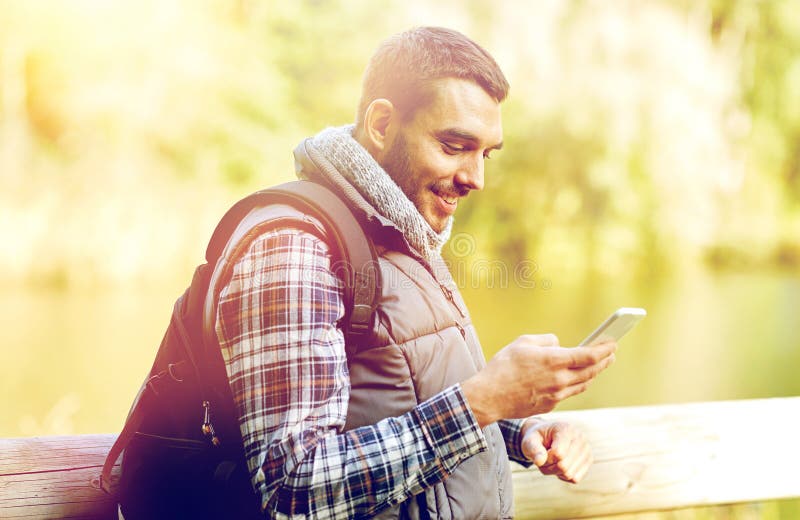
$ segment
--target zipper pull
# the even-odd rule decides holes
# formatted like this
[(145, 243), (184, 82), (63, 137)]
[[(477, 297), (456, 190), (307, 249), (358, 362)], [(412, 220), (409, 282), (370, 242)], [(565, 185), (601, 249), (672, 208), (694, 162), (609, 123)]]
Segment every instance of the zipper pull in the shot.
[(220, 446), (220, 441), (217, 435), (216, 435), (214, 427), (211, 421), (211, 416), (210, 405), (209, 401), (204, 400), (202, 403), (204, 410), (204, 421), (201, 428), (202, 433), (206, 436), (211, 436), (211, 443), (215, 446)]
[(441, 288), (445, 296), (458, 311), (462, 318), (467, 316), (466, 315), (459, 305), (456, 302), (452, 292), (449, 288), (444, 285), (440, 285)]
[(455, 322), (456, 326), (464, 339), (466, 340), (466, 332), (463, 326), (458, 322)]

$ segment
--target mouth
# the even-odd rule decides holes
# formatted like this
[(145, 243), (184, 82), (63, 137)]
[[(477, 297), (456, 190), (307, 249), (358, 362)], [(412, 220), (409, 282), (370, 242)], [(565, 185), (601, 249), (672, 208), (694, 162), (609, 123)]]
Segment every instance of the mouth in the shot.
[(446, 214), (450, 215), (454, 213), (457, 207), (460, 196), (442, 192), (434, 190), (434, 194), (435, 194), (439, 203), (438, 205), (441, 211)]

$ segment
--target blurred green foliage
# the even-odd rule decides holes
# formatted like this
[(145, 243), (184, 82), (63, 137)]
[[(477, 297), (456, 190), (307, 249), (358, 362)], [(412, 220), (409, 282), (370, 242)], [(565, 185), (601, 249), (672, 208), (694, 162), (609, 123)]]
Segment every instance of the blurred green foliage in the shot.
[(223, 209), (240, 194), (293, 177), (291, 149), (303, 136), (353, 120), (363, 68), (376, 44), (389, 34), (423, 23), (451, 26), (472, 36), (496, 56), (513, 86), (503, 110), (506, 146), (488, 166), (486, 193), (470, 197), (457, 216), (456, 228), (478, 239), (473, 259), (534, 260), (551, 271), (577, 277), (589, 273), (650, 275), (701, 262), (718, 269), (800, 269), (800, 7), (797, 0), (751, 1), (489, 2), (370, 2), (363, 0), (268, 2), (210, 0), (206, 2), (72, 2), (0, 0), (0, 234), (0, 282), (5, 284), (86, 285), (140, 281), (187, 272), (200, 257), (205, 240)]
[[(301, 0), (290, 2), (243, 0), (172, 1), (0, 0), (0, 286), (22, 286), (21, 292), (8, 291), (3, 308), (15, 323), (4, 343), (23, 347), (8, 350), (3, 384), (21, 398), (6, 402), (33, 434), (71, 432), (66, 420), (82, 402), (81, 428), (107, 430), (110, 418), (123, 412), (153, 355), (141, 345), (157, 345), (171, 301), (188, 280), (221, 213), (240, 195), (293, 177), (292, 147), (325, 126), (351, 123), (358, 103), (362, 70), (376, 45), (386, 36), (416, 25), (445, 25), (468, 34), (494, 54), (513, 86), (504, 109), (505, 148), (487, 164), (486, 190), (465, 200), (456, 218), (456, 232), (469, 235), (467, 252), (446, 248), (450, 259), (511, 262), (533, 259), (536, 282), (553, 281), (559, 290), (517, 291), (519, 299), (496, 305), (503, 293), (474, 294), (470, 304), (489, 351), (526, 327), (580, 334), (617, 302), (670, 288), (670, 298), (647, 298), (654, 330), (639, 350), (627, 352), (632, 368), (605, 393), (596, 390), (589, 405), (621, 403), (625, 399), (676, 399), (674, 373), (693, 383), (676, 398), (716, 398), (724, 385), (725, 396), (775, 395), (794, 390), (794, 316), (800, 260), (800, 0), (581, 0), (547, 1)], [(720, 282), (712, 277), (677, 286), (665, 273), (700, 264), (716, 270), (787, 270), (790, 275), (768, 284), (756, 276), (743, 291), (739, 281), (711, 299)], [(797, 500), (646, 515), (641, 518), (790, 518), (798, 515)], [(115, 375), (113, 388), (95, 366), (117, 366), (119, 359), (130, 359), (129, 373)], [(90, 288), (101, 285), (132, 285), (132, 291), (112, 291), (116, 304), (97, 298)], [(574, 279), (596, 275), (605, 282), (596, 294)], [(746, 335), (730, 324), (763, 312)], [(730, 301), (732, 319), (720, 319), (717, 311), (720, 301)], [(144, 290), (147, 283), (155, 284), (163, 303)], [(724, 360), (740, 366), (708, 372)], [(96, 396), (116, 395), (101, 407)], [(616, 293), (626, 283), (636, 290)]]

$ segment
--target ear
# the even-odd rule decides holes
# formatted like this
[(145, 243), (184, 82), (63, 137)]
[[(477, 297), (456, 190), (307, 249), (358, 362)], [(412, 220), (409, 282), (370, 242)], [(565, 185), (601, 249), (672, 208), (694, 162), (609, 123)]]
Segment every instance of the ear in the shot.
[(365, 112), (362, 130), (366, 141), (364, 144), (368, 150), (372, 151), (374, 155), (381, 155), (385, 150), (388, 144), (388, 140), (387, 136), (390, 125), (397, 116), (394, 106), (389, 100), (381, 98), (372, 101)]

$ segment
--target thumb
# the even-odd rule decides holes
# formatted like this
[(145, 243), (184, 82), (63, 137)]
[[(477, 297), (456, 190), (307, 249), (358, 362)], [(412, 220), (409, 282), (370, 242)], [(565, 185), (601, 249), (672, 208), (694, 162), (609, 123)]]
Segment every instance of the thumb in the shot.
[(537, 467), (541, 467), (547, 462), (548, 456), (547, 451), (544, 445), (541, 435), (536, 434), (526, 436), (524, 450), (526, 454), (533, 462)]

